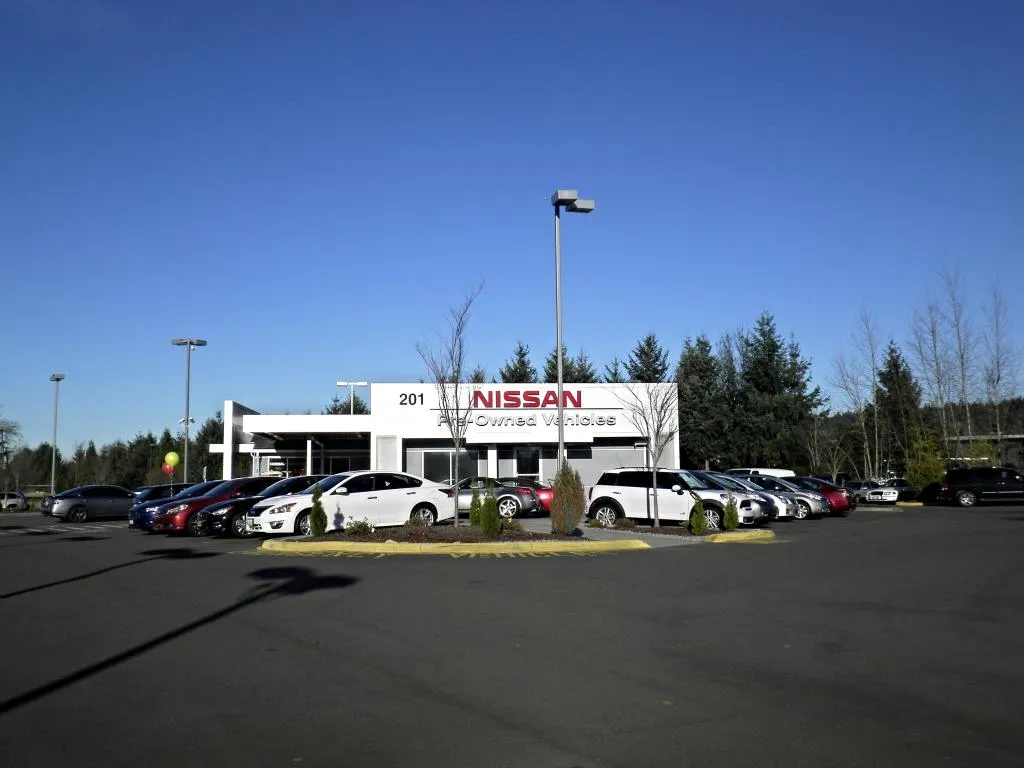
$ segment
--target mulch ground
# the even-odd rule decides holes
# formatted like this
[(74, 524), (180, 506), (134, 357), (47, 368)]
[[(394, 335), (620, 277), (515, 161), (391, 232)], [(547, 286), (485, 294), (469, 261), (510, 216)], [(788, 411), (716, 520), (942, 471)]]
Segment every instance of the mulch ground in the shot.
[(442, 526), (414, 528), (404, 527), (380, 529), (366, 535), (350, 535), (343, 532), (331, 532), (319, 537), (309, 537), (305, 541), (324, 542), (381, 542), (392, 541), (402, 543), (474, 543), (495, 541), (578, 540), (578, 537), (572, 537), (522, 531), (504, 530), (497, 539), (487, 539), (480, 528), (462, 525), (458, 527)]
[(628, 528), (620, 528), (616, 527), (605, 530), (613, 530), (621, 533), (640, 534), (650, 533), (689, 537), (693, 535), (687, 526), (656, 526), (638, 525), (639, 526)]

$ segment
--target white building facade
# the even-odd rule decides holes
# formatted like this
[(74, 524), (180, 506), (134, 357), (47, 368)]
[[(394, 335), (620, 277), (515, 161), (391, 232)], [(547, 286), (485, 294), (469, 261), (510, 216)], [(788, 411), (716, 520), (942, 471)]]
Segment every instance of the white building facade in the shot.
[[(231, 400), (224, 402), (224, 443), (210, 446), (211, 452), (223, 453), (223, 478), (230, 478), (238, 456), (248, 457), (252, 475), (278, 471), (284, 474), (325, 474), (358, 469), (400, 470), (443, 482), (454, 476), (456, 459), (435, 384), (370, 383), (370, 415), (324, 415), (262, 414)], [(547, 384), (460, 384), (462, 410), (468, 409), (464, 448), (459, 458), (459, 476), (524, 477), (550, 481), (555, 475), (558, 425), (556, 386)], [(669, 420), (673, 430), (679, 419), (674, 384), (565, 384), (563, 390), (564, 434), (567, 456), (586, 484), (592, 484), (606, 468), (648, 464), (646, 429), (638, 411), (650, 397), (649, 388), (671, 388), (674, 409)], [(678, 455), (677, 437), (672, 436), (658, 463), (662, 466), (675, 466)]]

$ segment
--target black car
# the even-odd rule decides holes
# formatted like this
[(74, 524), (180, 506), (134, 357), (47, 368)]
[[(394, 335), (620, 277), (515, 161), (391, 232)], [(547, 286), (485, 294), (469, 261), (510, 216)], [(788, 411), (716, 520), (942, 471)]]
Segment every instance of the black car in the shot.
[(954, 501), (960, 506), (966, 507), (973, 506), (981, 501), (1018, 500), (1024, 498), (1024, 477), (1019, 470), (1005, 467), (992, 467), (986, 468), (977, 467), (952, 469), (946, 472), (940, 493), (940, 498)]
[(268, 498), (299, 493), (328, 476), (326, 475), (304, 475), (284, 478), (266, 488), (256, 495), (230, 499), (210, 505), (198, 513), (199, 524), (203, 533), (243, 537), (248, 536), (245, 523), (246, 513), (258, 502)]
[(179, 482), (148, 486), (142, 486), (134, 490), (135, 499), (133, 506), (140, 504), (145, 504), (150, 503), (156, 500), (168, 499), (193, 486), (196, 483), (191, 483)]

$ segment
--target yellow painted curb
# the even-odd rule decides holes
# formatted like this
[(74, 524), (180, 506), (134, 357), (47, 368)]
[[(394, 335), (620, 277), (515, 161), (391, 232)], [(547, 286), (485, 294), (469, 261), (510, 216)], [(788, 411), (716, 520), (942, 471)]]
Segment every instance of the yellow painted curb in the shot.
[(756, 541), (761, 542), (774, 540), (776, 536), (774, 531), (767, 529), (756, 529), (758, 530), (740, 531), (736, 531), (706, 535), (703, 539), (708, 543), (723, 543), (752, 542)]
[(551, 554), (585, 552), (591, 553), (649, 549), (650, 545), (638, 539), (626, 539), (615, 541), (559, 541), (553, 540), (506, 542), (454, 543), (355, 542), (312, 542), (265, 540), (259, 549), (266, 551), (298, 554), (343, 553), (402, 555), (487, 555), (529, 553), (546, 553)]
[(921, 502), (915, 502), (911, 501), (905, 502), (899, 502), (899, 501), (894, 504), (898, 507), (922, 507), (925, 505)]

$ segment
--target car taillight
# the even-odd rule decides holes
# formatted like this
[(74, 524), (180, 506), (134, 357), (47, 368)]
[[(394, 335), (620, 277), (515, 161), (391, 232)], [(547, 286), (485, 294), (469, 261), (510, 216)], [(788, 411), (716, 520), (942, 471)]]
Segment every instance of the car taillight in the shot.
[(454, 494), (454, 489), (450, 488), (446, 488), (441, 490), (448, 498), (453, 498)]
[(528, 488), (521, 487), (516, 489), (516, 490), (520, 495), (529, 496), (533, 495), (533, 492)]

